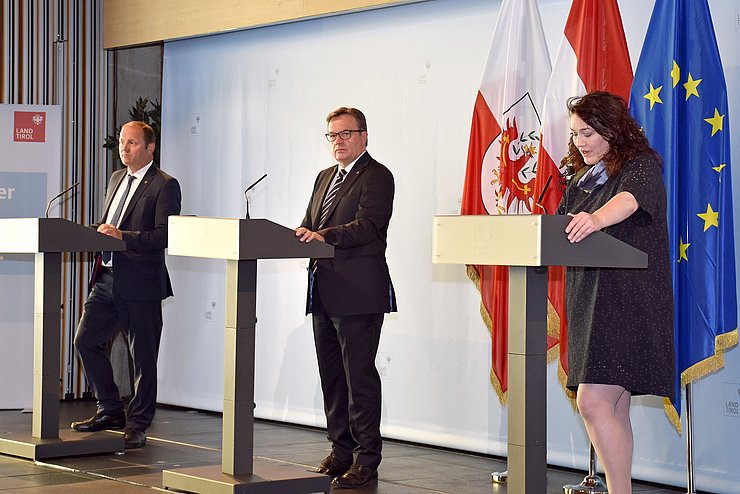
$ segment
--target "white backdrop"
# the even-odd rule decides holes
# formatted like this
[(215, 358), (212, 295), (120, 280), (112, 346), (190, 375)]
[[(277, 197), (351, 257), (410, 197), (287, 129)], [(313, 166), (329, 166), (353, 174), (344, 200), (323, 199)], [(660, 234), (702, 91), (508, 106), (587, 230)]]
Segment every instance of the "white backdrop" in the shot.
[[(0, 218), (15, 217), (43, 217), (48, 200), (61, 191), (61, 107), (44, 105), (5, 105), (0, 105), (0, 190)], [(0, 409), (30, 408), (33, 402), (32, 385), (33, 381), (34, 255), (7, 255), (0, 252), (0, 359)], [(33, 141), (17, 140), (13, 137), (17, 129), (15, 120), (17, 112), (26, 112), (45, 116), (46, 121), (38, 124), (21, 125), (19, 129), (37, 129)], [(57, 202), (50, 211), (50, 216), (57, 218), (60, 214)], [(40, 141), (39, 129), (45, 127), (45, 137)]]
[[(398, 295), (399, 312), (385, 318), (378, 363), (383, 375), (384, 395), (382, 433), (388, 437), (499, 455), (506, 455), (506, 413), (489, 385), (490, 337), (479, 315), (479, 295), (461, 267), (431, 265), (431, 216), (459, 212), (473, 103), (483, 70), (500, 1), (438, 0), (423, 3), (165, 44), (162, 168), (180, 179), (183, 189), (183, 214), (240, 217), (244, 215), (243, 189), (266, 172), (270, 175), (252, 191), (251, 217), (265, 217), (292, 228), (301, 221), (317, 171), (331, 164), (325, 133), (324, 115), (339, 105), (358, 106), (368, 115), (370, 153), (394, 172), (397, 188), (394, 213), (389, 232), (388, 260)], [(259, 417), (320, 426), (324, 420), (309, 317), (304, 316), (306, 260), (260, 261), (259, 272), (255, 414)], [(223, 330), (224, 268), (221, 262), (168, 257), (176, 295), (165, 303), (165, 327), (160, 358), (160, 402), (221, 411)], [(740, 477), (736, 467), (740, 452), (740, 416), (724, 411), (725, 398), (740, 389), (740, 350), (729, 353), (725, 370), (695, 385), (695, 409), (697, 489), (733, 493)], [(684, 439), (671, 428), (657, 398), (634, 399), (635, 477), (677, 485), (685, 483)], [(551, 364), (547, 399), (531, 406), (548, 406), (548, 462), (560, 465), (586, 468), (587, 442), (582, 423), (566, 399)], [(729, 86), (731, 114), (740, 123), (740, 29), (735, 28), (736, 0), (712, 0), (711, 5)], [(653, 3), (645, 0), (621, 0), (620, 4), (632, 60), (636, 66)], [(554, 60), (570, 4), (567, 0), (539, 1), (551, 56)], [(740, 208), (740, 171), (734, 173), (735, 206)], [(740, 141), (734, 133), (733, 163), (740, 163)]]

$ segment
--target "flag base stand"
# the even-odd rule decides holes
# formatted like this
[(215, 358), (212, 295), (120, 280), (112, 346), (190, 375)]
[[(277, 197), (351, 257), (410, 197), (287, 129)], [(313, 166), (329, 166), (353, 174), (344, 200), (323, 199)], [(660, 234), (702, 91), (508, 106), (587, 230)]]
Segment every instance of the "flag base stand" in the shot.
[(598, 475), (587, 475), (580, 484), (575, 485), (575, 484), (563, 486), (563, 494), (580, 494), (603, 493), (608, 493), (608, 489)]
[(508, 469), (507, 471), (499, 472), (493, 472), (491, 475), (491, 479), (492, 483), (502, 484), (506, 484), (508, 480)]
[(596, 455), (595, 450), (592, 444), (590, 444), (589, 453), (589, 465), (588, 474), (580, 484), (563, 485), (563, 494), (580, 494), (603, 493), (608, 493), (608, 489), (596, 472)]

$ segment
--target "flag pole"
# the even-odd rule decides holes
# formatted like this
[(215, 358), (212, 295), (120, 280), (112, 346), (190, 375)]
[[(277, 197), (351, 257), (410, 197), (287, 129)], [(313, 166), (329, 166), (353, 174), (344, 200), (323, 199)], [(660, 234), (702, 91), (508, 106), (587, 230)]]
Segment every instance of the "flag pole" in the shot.
[(693, 422), (692, 399), (692, 383), (690, 382), (685, 386), (686, 394), (686, 428), (687, 466), (687, 494), (696, 494), (694, 483), (694, 465), (693, 442)]

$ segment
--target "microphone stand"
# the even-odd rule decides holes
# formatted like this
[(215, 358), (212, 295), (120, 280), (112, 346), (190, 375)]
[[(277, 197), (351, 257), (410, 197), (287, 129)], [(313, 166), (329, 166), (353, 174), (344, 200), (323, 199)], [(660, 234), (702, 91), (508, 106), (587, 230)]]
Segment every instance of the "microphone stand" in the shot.
[(550, 175), (547, 180), (539, 197), (536, 203), (534, 204), (543, 210), (544, 214), (548, 214), (548, 213), (545, 207), (541, 204), (544, 197), (548, 189), (554, 175)]
[(246, 210), (245, 219), (250, 219), (249, 208), (249, 203), (248, 196), (247, 192), (253, 188), (261, 181), (267, 177), (267, 173), (265, 173), (265, 174), (252, 184), (244, 190), (244, 195), (246, 206)]
[(79, 185), (79, 181), (77, 181), (69, 187), (58, 194), (52, 198), (49, 202), (45, 211), (45, 218), (49, 218), (49, 213), (51, 206), (55, 200), (61, 197)]

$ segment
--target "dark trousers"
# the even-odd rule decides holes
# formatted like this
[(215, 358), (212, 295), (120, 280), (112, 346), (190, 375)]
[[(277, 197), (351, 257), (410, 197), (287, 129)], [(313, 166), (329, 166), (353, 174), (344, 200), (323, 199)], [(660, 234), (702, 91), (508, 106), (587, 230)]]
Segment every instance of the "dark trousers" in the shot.
[(161, 300), (132, 301), (113, 296), (113, 275), (101, 272), (85, 304), (82, 317), (78, 325), (74, 341), (77, 354), (82, 362), (86, 378), (96, 397), (98, 412), (116, 415), (123, 412), (124, 405), (114, 380), (108, 345), (119, 326), (127, 337), (133, 362), (134, 378), (134, 393), (128, 407), (126, 428), (145, 430), (151, 423), (155, 413), (157, 386), (157, 359), (162, 328)]
[(356, 461), (375, 470), (381, 462), (382, 439), (380, 433), (381, 405), (381, 381), (375, 364), (384, 314), (373, 314), (336, 317), (327, 314), (321, 301), (320, 291), (316, 285), (313, 297), (313, 329), (326, 417), (328, 437), (332, 444), (332, 450), (341, 462), (353, 463), (353, 452), (357, 455)]

